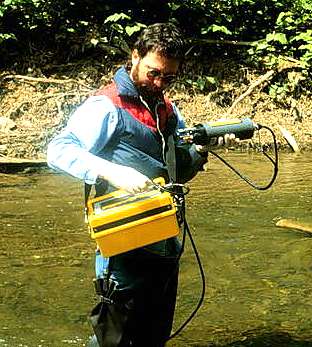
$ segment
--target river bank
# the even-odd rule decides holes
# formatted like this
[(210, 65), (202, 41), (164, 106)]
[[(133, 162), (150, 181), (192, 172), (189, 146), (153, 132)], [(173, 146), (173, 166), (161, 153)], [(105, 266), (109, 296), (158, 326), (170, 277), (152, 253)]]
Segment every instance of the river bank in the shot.
[[(28, 75), (20, 75), (13, 71), (5, 71), (0, 76), (0, 85), (1, 89), (0, 98), (1, 111), (0, 118), (0, 155), (2, 162), (20, 159), (45, 160), (47, 144), (50, 140), (65, 124), (72, 111), (101, 85), (109, 82), (116, 67), (99, 64), (77, 65), (69, 63), (59, 67), (58, 73), (48, 74), (46, 69), (44, 74), (41, 70), (30, 70)], [(195, 84), (186, 88), (182, 83), (174, 85), (168, 91), (168, 96), (177, 104), (185, 118), (188, 126), (221, 118), (251, 118), (257, 123), (268, 126), (275, 132), (279, 148), (285, 150), (291, 150), (280, 130), (280, 126), (288, 130), (303, 151), (312, 149), (312, 99), (303, 95), (295, 100), (291, 100), (287, 103), (275, 103), (266, 91), (268, 83), (261, 74), (243, 67), (236, 66), (230, 67), (218, 64), (212, 65), (211, 71), (212, 75), (218, 75), (218, 84), (203, 92), (199, 90)], [(268, 133), (262, 132), (261, 137), (261, 143), (271, 145), (272, 139)], [(251, 141), (247, 146), (252, 147)], [(53, 71), (58, 71), (54, 66)]]

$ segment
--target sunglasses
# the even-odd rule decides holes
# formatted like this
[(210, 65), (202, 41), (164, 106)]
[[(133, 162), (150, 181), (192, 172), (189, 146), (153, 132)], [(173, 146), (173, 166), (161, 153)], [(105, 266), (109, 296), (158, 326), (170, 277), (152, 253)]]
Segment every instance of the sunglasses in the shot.
[(163, 79), (161, 80), (167, 84), (168, 84), (172, 83), (176, 78), (176, 75), (172, 74), (163, 74), (160, 70), (156, 69), (150, 69), (146, 74), (147, 78), (150, 79)]

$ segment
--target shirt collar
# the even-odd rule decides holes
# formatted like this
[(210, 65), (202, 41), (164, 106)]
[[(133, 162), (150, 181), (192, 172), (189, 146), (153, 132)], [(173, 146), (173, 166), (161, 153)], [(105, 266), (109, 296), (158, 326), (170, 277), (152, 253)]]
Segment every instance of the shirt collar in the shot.
[(114, 77), (114, 80), (116, 84), (119, 96), (124, 96), (138, 98), (139, 96), (138, 92), (126, 69), (124, 65), (122, 67), (118, 69)]

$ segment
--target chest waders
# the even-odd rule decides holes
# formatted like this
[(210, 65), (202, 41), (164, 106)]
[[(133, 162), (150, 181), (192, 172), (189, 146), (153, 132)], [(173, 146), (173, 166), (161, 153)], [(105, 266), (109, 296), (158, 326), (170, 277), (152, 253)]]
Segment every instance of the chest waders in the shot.
[(90, 320), (96, 339), (90, 341), (89, 346), (100, 347), (113, 347), (132, 346), (128, 343), (128, 339), (125, 333), (125, 327), (129, 318), (130, 311), (132, 307), (132, 300), (125, 297), (116, 298), (116, 290), (117, 282), (113, 280), (110, 270), (114, 258), (110, 258), (109, 261), (107, 271), (103, 278), (98, 278), (94, 280), (95, 291), (101, 301), (92, 309), (90, 316)]

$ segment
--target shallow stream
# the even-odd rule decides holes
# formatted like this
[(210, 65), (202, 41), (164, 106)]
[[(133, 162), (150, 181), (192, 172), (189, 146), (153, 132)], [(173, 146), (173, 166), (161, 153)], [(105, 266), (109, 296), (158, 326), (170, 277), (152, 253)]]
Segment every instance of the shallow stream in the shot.
[[(167, 344), (174, 347), (197, 346), (312, 346), (312, 239), (309, 234), (289, 229), (276, 228), (275, 223), (282, 217), (312, 224), (311, 206), (312, 200), (312, 178), (311, 171), (312, 153), (298, 154), (281, 154), (279, 178), (269, 191), (256, 191), (241, 180), (215, 158), (210, 161), (207, 172), (200, 173), (189, 185), (191, 189), (187, 199), (187, 217), (206, 274), (206, 294), (203, 305), (198, 313), (181, 334)], [(44, 171), (39, 173), (0, 175), (0, 211), (1, 215), (0, 272), (0, 347), (45, 347), (84, 346), (91, 331), (87, 318), (91, 308), (96, 302), (92, 284), (94, 244), (89, 237), (83, 218), (83, 190), (80, 182), (67, 176)], [(188, 241), (182, 262), (175, 328), (180, 326), (196, 306), (201, 292), (201, 281), (196, 260)], [(263, 185), (271, 177), (271, 165), (260, 155), (236, 154), (226, 154), (226, 158), (235, 166)]]

